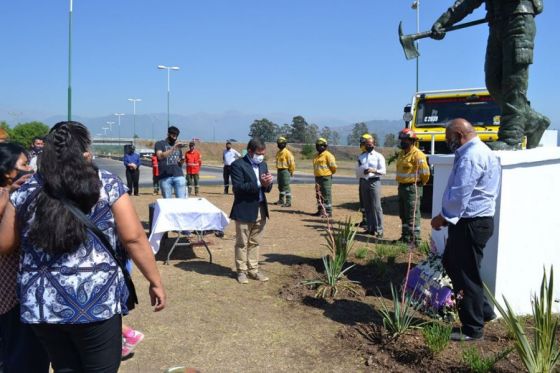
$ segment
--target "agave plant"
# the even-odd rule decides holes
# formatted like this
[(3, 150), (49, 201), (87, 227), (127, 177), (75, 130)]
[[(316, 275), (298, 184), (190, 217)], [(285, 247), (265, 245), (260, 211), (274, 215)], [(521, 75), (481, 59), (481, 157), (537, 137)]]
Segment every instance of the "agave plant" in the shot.
[(514, 313), (513, 309), (505, 297), (503, 297), (505, 308), (500, 305), (486, 286), (485, 287), (487, 294), (498, 310), (505, 321), (513, 337), (515, 348), (523, 363), (529, 373), (546, 373), (553, 372), (560, 359), (560, 352), (556, 336), (558, 329), (559, 319), (552, 314), (552, 306), (554, 301), (553, 294), (553, 269), (551, 266), (550, 273), (550, 278), (547, 284), (547, 276), (546, 269), (544, 272), (539, 296), (533, 294), (532, 298), (534, 330), (532, 344), (523, 327), (523, 323), (518, 316)]
[(322, 257), (325, 273), (320, 278), (303, 282), (307, 285), (315, 286), (317, 290), (315, 296), (318, 298), (326, 298), (336, 296), (340, 290), (345, 290), (355, 294), (357, 293), (357, 282), (349, 280), (345, 277), (345, 273), (355, 265), (353, 264), (344, 268), (348, 257), (353, 248), (356, 230), (350, 217), (343, 222), (339, 222), (337, 230), (333, 230), (329, 223), (327, 227), (326, 246), (329, 250), (329, 254)]
[(382, 300), (381, 305), (381, 309), (377, 311), (383, 319), (383, 325), (387, 332), (388, 337), (391, 339), (396, 339), (409, 330), (421, 326), (416, 324), (414, 314), (415, 308), (410, 295), (404, 296), (404, 302), (400, 299), (397, 288), (391, 283), (390, 287), (392, 298), (393, 308), (392, 312)]

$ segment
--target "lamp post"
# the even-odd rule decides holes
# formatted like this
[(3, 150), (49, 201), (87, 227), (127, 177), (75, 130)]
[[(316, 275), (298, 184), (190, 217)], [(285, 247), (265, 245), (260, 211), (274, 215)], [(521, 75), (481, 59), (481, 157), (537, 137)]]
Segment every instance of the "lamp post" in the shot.
[(71, 122), (72, 114), (72, 102), (71, 79), (71, 40), (72, 22), (73, 4), (73, 0), (70, 0), (69, 5), (69, 22), (68, 45), (68, 79), (67, 102), (67, 120)]
[(126, 115), (123, 113), (114, 113), (114, 115), (118, 117), (118, 142), (120, 146), (120, 144), (121, 139), (120, 132), (121, 116)]
[(167, 123), (168, 129), (170, 126), (170, 71), (172, 70), (176, 71), (180, 69), (180, 67), (176, 66), (172, 66), (158, 65), (157, 68), (161, 70), (167, 70)]
[[(413, 0), (415, 1), (411, 4), (412, 9), (416, 10), (416, 21), (417, 31), (415, 32), (419, 33), (420, 31), (420, 15), (419, 17), (420, 11), (420, 0)], [(417, 56), (416, 59), (416, 92), (420, 91), (419, 90), (419, 56)], [(417, 51), (419, 51), (419, 42), (417, 39), (415, 42)]]
[(138, 98), (130, 98), (127, 100), (133, 103), (133, 145), (135, 144), (136, 126), (136, 104), (137, 102), (141, 102), (142, 100)]

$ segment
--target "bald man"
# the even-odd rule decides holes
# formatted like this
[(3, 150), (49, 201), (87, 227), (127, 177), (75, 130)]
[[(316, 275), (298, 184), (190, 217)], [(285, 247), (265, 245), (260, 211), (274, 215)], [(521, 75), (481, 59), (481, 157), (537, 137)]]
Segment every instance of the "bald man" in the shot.
[(462, 293), (462, 299), (458, 307), (462, 329), (452, 332), (451, 339), (457, 341), (468, 341), (482, 339), (484, 323), (493, 320), (496, 316), (484, 293), (480, 270), (483, 257), (483, 251), (494, 230), (494, 218), (496, 199), (500, 189), (501, 167), (497, 157), (477, 136), (475, 130), (469, 122), (460, 118), (450, 122), (446, 129), (446, 141), (448, 146), (455, 154), (455, 161), (443, 196), (441, 212), (431, 220), (432, 229), (439, 230), (444, 226), (448, 226), (448, 238), (443, 258), (443, 265), (452, 281), (454, 290), (457, 294)]

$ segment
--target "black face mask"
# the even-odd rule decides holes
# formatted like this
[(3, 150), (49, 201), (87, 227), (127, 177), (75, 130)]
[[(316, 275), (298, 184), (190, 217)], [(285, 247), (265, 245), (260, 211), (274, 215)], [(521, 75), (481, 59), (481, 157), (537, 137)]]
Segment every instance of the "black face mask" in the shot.
[(34, 174), (34, 172), (33, 170), (29, 170), (29, 171), (17, 169), (17, 173), (14, 178), (13, 181), (14, 182), (21, 178), (22, 177), (29, 174)]
[(279, 149), (284, 149), (286, 146), (286, 144), (284, 143), (278, 143), (277, 145)]
[(399, 145), (399, 146), (401, 149), (405, 149), (405, 150), (409, 148), (410, 148), (411, 144), (410, 143), (405, 141), (401, 141)]
[(326, 150), (326, 146), (324, 145), (316, 145), (316, 150), (320, 153)]
[(368, 153), (374, 150), (374, 146), (365, 146), (365, 148)]

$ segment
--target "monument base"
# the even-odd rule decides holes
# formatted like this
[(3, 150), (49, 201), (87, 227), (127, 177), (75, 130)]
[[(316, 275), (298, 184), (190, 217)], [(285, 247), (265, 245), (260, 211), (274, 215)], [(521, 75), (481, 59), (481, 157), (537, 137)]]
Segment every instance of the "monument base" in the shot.
[[(495, 218), (495, 230), (485, 249), (481, 272), (483, 280), (502, 305), (504, 295), (517, 314), (532, 314), (531, 296), (539, 292), (544, 268), (548, 271), (552, 265), (555, 272), (554, 294), (556, 301), (560, 298), (560, 147), (543, 147), (529, 150), (515, 151), (496, 151), (502, 167), (502, 180), (500, 193), (498, 197)], [(453, 165), (454, 155), (431, 155), (429, 161), (434, 167), (433, 216), (439, 214), (441, 210), (442, 197)], [(443, 252), (447, 235), (447, 228), (440, 231), (432, 231), (432, 238), (439, 253)], [(557, 301), (554, 306), (554, 312), (560, 312), (560, 305)]]

